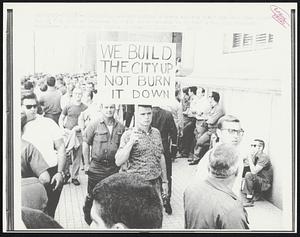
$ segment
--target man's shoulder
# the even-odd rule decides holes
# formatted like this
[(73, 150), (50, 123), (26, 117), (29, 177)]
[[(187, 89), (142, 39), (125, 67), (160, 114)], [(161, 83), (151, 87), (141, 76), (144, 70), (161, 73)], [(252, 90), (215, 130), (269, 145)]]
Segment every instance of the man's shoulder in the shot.
[(121, 122), (117, 121), (116, 120), (117, 126), (119, 129), (124, 131), (125, 129), (125, 127)]
[(101, 118), (97, 118), (93, 120), (89, 123), (89, 125), (87, 126), (92, 127), (97, 127), (99, 125), (101, 125), (99, 124), (103, 122), (103, 119)]
[(155, 127), (151, 127), (151, 132), (156, 135), (160, 135), (160, 131), (156, 128)]
[(262, 153), (258, 156), (260, 161), (263, 161), (267, 163), (270, 162), (270, 158), (268, 154), (264, 153)]
[(165, 115), (170, 118), (173, 117), (172, 112), (167, 110), (165, 110)]
[(203, 192), (203, 187), (207, 186), (207, 182), (206, 184), (205, 179), (199, 179), (196, 178), (192, 179), (186, 188), (184, 192), (185, 195), (195, 195), (195, 194)]

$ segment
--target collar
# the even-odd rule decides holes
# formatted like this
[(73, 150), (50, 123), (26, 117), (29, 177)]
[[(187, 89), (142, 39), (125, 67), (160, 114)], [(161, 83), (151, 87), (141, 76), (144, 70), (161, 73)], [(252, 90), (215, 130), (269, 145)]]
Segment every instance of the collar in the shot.
[[(108, 126), (105, 122), (105, 121), (102, 116), (99, 120), (100, 123), (104, 123), (107, 127)], [(117, 123), (115, 119), (113, 117), (113, 127), (117, 126)]]
[(147, 135), (151, 134), (153, 130), (151, 124), (148, 131), (149, 132), (145, 132), (143, 129), (139, 128), (136, 127), (136, 131), (137, 131), (143, 134)]
[(48, 90), (51, 91), (56, 91), (56, 88), (54, 87), (49, 87), (48, 85)]
[(206, 182), (211, 186), (229, 195), (235, 200), (239, 199), (237, 197), (230, 188), (225, 185), (221, 182), (220, 181), (219, 183), (217, 178), (215, 178), (208, 176), (206, 180), (204, 181)]

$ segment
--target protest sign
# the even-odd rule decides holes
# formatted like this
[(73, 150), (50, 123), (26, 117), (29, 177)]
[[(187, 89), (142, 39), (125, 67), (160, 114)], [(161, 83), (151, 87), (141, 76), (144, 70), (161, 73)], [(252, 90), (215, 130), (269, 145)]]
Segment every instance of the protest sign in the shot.
[(98, 89), (99, 93), (98, 100), (120, 104), (154, 104), (158, 105), (162, 103), (169, 105), (174, 98), (175, 92), (175, 61), (176, 55), (175, 44), (169, 43), (156, 43), (134, 42), (116, 42), (99, 42), (97, 46), (97, 65)]

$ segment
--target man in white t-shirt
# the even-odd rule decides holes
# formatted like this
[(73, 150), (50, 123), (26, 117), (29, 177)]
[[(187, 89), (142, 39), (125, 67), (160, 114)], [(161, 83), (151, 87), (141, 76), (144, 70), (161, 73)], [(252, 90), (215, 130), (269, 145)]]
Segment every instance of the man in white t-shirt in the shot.
[(22, 96), (22, 108), (26, 114), (28, 121), (24, 128), (24, 132), (22, 138), (32, 143), (41, 153), (50, 168), (49, 167), (48, 171), (50, 175), (51, 182), (46, 188), (48, 197), (48, 201), (46, 211), (50, 216), (54, 217), (56, 209), (62, 189), (64, 175), (63, 170), (65, 163), (65, 146), (63, 140), (63, 134), (61, 130), (57, 124), (52, 119), (37, 115), (37, 102), (36, 95), (33, 93)]
[[(216, 133), (217, 132), (219, 143), (222, 143), (232, 145), (238, 147), (243, 137), (244, 131), (241, 127), (240, 120), (235, 117), (231, 115), (225, 115), (218, 120)], [(209, 155), (212, 150), (211, 148), (202, 158), (197, 166), (195, 180), (203, 179), (207, 178), (208, 174)], [(238, 163), (239, 165), (239, 173), (234, 185), (233, 190), (235, 194), (239, 196), (240, 192), (242, 176), (243, 166), (243, 158), (240, 154)]]

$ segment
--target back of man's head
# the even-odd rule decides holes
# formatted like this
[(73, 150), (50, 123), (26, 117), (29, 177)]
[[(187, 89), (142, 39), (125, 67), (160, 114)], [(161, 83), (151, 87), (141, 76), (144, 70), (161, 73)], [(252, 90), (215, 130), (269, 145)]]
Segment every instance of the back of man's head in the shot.
[(238, 153), (235, 147), (231, 145), (222, 143), (218, 144), (217, 144), (215, 148), (210, 152), (209, 159), (209, 169), (212, 176), (218, 178), (224, 179), (229, 177), (235, 174), (237, 174), (238, 168)]
[(51, 76), (52, 77), (48, 77), (47, 80), (47, 85), (51, 87), (54, 87), (55, 85), (56, 80), (55, 77)]
[(154, 187), (147, 183), (141, 176), (133, 174), (123, 173), (118, 173), (108, 177), (97, 184), (93, 191), (94, 206), (92, 207), (98, 206), (94, 213), (101, 218), (107, 228), (112, 228), (117, 224), (121, 224), (130, 229), (151, 229), (155, 228), (157, 229), (162, 227), (162, 218), (163, 218), (161, 201), (159, 195)]
[(214, 101), (218, 103), (220, 99), (220, 96), (218, 92), (212, 91), (211, 96), (214, 100)]
[(197, 87), (195, 86), (191, 86), (193, 87), (189, 87), (189, 89), (195, 96), (197, 92)]

